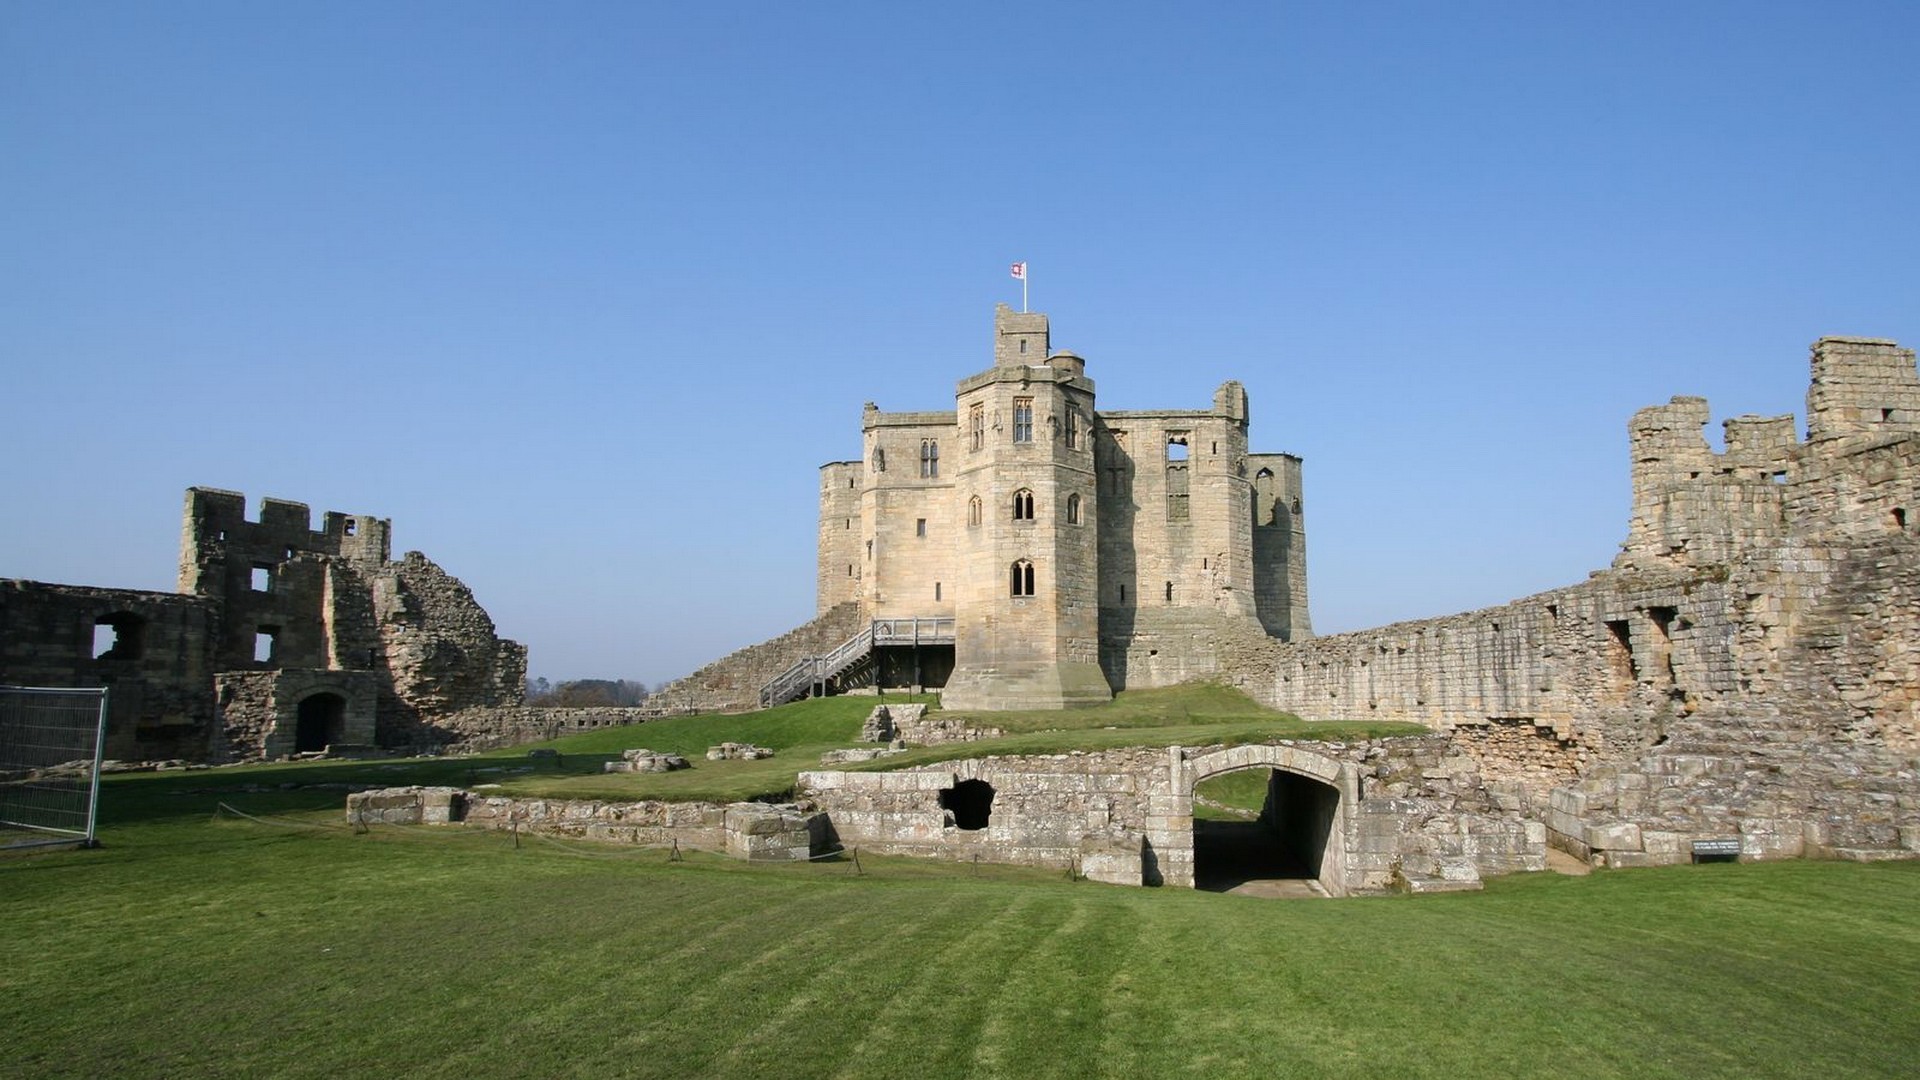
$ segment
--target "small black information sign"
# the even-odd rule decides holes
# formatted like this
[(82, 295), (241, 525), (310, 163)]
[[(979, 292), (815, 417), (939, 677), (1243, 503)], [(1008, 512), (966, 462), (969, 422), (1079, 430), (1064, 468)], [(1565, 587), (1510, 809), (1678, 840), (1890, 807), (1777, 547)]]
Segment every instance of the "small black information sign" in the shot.
[(1737, 839), (1719, 839), (1697, 840), (1692, 842), (1692, 855), (1694, 863), (1737, 861), (1742, 849), (1742, 842)]

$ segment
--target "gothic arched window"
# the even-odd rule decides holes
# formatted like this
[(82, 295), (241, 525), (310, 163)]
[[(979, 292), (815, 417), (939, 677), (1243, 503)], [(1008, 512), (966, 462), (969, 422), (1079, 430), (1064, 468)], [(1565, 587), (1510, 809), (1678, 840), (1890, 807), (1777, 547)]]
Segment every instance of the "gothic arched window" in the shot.
[(1012, 516), (1015, 521), (1031, 521), (1035, 517), (1033, 493), (1028, 489), (1023, 488), (1014, 493), (1012, 504)]
[(1014, 597), (1030, 597), (1035, 595), (1035, 572), (1033, 564), (1029, 560), (1021, 559), (1011, 565), (1010, 595)]

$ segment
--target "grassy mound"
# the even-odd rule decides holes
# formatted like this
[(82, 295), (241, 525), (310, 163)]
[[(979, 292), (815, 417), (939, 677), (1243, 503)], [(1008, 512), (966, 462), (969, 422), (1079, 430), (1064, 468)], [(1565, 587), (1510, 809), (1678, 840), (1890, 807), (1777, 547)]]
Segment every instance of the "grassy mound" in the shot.
[[(449, 784), (517, 796), (632, 801), (645, 799), (733, 801), (782, 797), (792, 790), (798, 771), (820, 768), (819, 757), (826, 750), (856, 746), (863, 720), (880, 700), (866, 695), (813, 699), (747, 714), (680, 717), (594, 731), (470, 757), (397, 761), (277, 763), (191, 773), (137, 774), (121, 778), (123, 805), (139, 805), (139, 814), (179, 807), (181, 793), (269, 794), (283, 788), (289, 793), (276, 804), (297, 807), (319, 805), (296, 792), (317, 786)], [(1236, 691), (1208, 683), (1127, 692), (1096, 708), (1040, 712), (947, 714), (1008, 731), (1003, 738), (917, 749), (854, 768), (883, 770), (991, 754), (1042, 754), (1136, 746), (1234, 744), (1275, 738), (1340, 739), (1422, 732), (1415, 725), (1308, 722), (1258, 705)], [(603, 765), (636, 747), (684, 754), (694, 768), (666, 774), (606, 774)], [(749, 742), (776, 750), (776, 757), (754, 761), (707, 762), (705, 749), (724, 741)], [(886, 703), (933, 702), (933, 698), (888, 695)], [(529, 758), (530, 749), (554, 750), (559, 758)]]

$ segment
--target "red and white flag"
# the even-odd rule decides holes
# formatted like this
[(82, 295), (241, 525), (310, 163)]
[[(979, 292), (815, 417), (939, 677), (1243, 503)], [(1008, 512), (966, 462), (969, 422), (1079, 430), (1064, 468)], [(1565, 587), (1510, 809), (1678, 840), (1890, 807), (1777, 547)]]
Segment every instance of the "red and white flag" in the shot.
[(1016, 279), (1025, 280), (1027, 272), (1027, 263), (1023, 261), (1012, 263), (1010, 269), (1012, 278)]

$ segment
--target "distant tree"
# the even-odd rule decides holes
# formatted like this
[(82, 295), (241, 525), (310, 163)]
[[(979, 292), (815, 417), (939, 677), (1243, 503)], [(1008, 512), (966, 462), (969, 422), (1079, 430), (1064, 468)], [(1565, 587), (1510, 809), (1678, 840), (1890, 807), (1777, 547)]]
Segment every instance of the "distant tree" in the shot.
[(537, 703), (541, 699), (549, 695), (552, 691), (552, 687), (548, 679), (544, 677), (528, 679), (527, 688), (527, 697), (530, 702)]
[(645, 684), (639, 681), (594, 679), (571, 680), (549, 685), (542, 679), (537, 681), (540, 691), (529, 695), (529, 703), (537, 706), (578, 708), (591, 707), (623, 707), (643, 704), (649, 694)]

